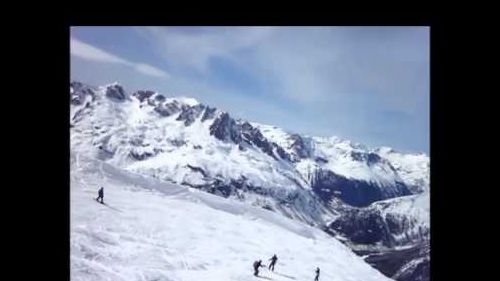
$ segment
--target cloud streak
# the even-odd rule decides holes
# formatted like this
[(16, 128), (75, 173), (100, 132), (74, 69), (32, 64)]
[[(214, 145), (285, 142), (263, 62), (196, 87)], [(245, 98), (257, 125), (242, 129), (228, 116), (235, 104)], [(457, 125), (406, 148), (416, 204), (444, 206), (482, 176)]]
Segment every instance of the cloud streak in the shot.
[(158, 77), (163, 77), (168, 78), (169, 76), (167, 73), (159, 69), (147, 64), (138, 63), (133, 65), (136, 71), (140, 72), (147, 75)]
[(71, 38), (70, 45), (70, 51), (71, 55), (87, 60), (103, 63), (122, 64), (131, 67), (136, 71), (142, 74), (157, 77), (168, 78), (171, 76), (164, 71), (148, 64), (131, 62), (122, 58), (107, 52), (91, 45), (74, 38)]

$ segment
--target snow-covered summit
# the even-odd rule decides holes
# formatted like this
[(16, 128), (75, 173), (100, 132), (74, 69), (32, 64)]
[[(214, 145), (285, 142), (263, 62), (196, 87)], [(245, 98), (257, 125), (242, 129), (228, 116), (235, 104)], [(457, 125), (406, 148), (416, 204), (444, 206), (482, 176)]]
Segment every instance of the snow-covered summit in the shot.
[(179, 96), (174, 99), (179, 101), (181, 101), (180, 102), (190, 106), (195, 106), (201, 103), (197, 100), (196, 99), (182, 96)]

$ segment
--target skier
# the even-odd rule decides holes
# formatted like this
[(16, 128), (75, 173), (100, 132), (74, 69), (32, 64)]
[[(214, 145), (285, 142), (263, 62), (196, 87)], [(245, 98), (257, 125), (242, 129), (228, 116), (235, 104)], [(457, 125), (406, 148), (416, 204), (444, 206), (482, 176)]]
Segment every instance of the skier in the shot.
[(320, 271), (319, 267), (317, 267), (315, 273), (316, 271), (316, 275), (314, 281), (319, 281), (319, 277)]
[(254, 269), (254, 276), (258, 276), (259, 270), (260, 267), (264, 267), (261, 263), (263, 262), (260, 260), (257, 261), (255, 261), (253, 265)]
[(276, 254), (274, 254), (271, 259), (268, 259), (272, 262), (270, 263), (268, 268), (273, 271), (274, 271), (274, 267), (277, 260), (277, 258)]
[(104, 204), (103, 203), (103, 187), (101, 187), (98, 191), (98, 197), (96, 199), (99, 203), (99, 199), (100, 199), (100, 203)]

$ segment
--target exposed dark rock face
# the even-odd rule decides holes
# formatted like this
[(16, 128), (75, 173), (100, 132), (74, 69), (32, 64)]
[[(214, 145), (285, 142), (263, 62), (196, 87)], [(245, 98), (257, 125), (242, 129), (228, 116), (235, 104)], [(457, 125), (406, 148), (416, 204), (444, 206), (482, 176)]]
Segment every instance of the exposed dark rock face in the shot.
[(154, 156), (154, 154), (149, 152), (142, 152), (142, 153), (135, 151), (131, 151), (129, 155), (134, 159), (140, 161), (144, 160), (153, 156)]
[(141, 102), (148, 99), (156, 93), (154, 91), (144, 90), (146, 91), (140, 90), (136, 92), (132, 95), (134, 96)]
[[(370, 152), (371, 153), (366, 153), (362, 152), (352, 151), (351, 154), (351, 158), (356, 161), (363, 162), (367, 163), (369, 166), (374, 165), (381, 162), (386, 162), (384, 163), (389, 164), (381, 158), (378, 154)], [(393, 168), (392, 168), (393, 170), (395, 169)]]
[(377, 154), (373, 153), (369, 153), (367, 158), (367, 162), (369, 165), (373, 165), (378, 163), (383, 159)]
[(234, 119), (231, 118), (228, 113), (224, 112), (218, 116), (214, 121), (210, 127), (210, 134), (222, 141), (230, 141), (237, 144), (241, 143), (241, 133)]
[(201, 120), (203, 122), (209, 119), (215, 118), (214, 117), (217, 110), (216, 108), (212, 108), (208, 106), (206, 107)]
[(170, 142), (170, 143), (175, 146), (178, 147), (186, 145), (186, 141), (185, 141), (181, 139), (172, 139), (168, 141)]
[(275, 143), (267, 140), (262, 134), (258, 128), (254, 128), (252, 125), (245, 121), (241, 126), (241, 133), (243, 141), (250, 145), (253, 145), (259, 148), (265, 153), (277, 160), (282, 159), (287, 161), (291, 161), (289, 154), (282, 148)]
[(206, 106), (199, 104), (197, 105), (188, 107), (183, 110), (176, 120), (179, 121), (184, 121), (184, 125), (187, 126), (191, 125), (201, 114)]
[(315, 160), (316, 163), (324, 164), (330, 162), (326, 159), (321, 157), (316, 157)]
[(201, 174), (205, 177), (209, 176), (207, 174), (202, 168), (193, 166), (188, 164), (187, 167), (196, 172), (202, 173)]
[(159, 94), (155, 95), (155, 96), (154, 100), (158, 102), (163, 102), (167, 99), (163, 96), (164, 95)]
[[(290, 147), (295, 153), (298, 157), (299, 158), (307, 158), (311, 157), (311, 152), (309, 149), (310, 146), (306, 144), (306, 140), (304, 138), (297, 134), (292, 134), (290, 137), (293, 141)], [(293, 160), (297, 160), (299, 159), (295, 159)]]
[(106, 88), (106, 97), (113, 99), (117, 101), (124, 101), (126, 98), (126, 94), (121, 85), (115, 84), (116, 85), (111, 85)]
[(373, 202), (394, 197), (402, 196), (412, 194), (403, 183), (396, 182), (396, 187), (392, 190), (396, 194), (387, 193), (387, 189), (374, 183), (346, 178), (336, 174), (328, 170), (318, 169), (315, 174), (312, 184), (312, 188), (317, 195), (325, 201), (329, 201), (334, 197), (339, 198), (346, 203), (353, 206), (360, 207), (367, 206)]
[(167, 117), (180, 111), (181, 109), (177, 103), (173, 102), (171, 103), (159, 103), (159, 104), (155, 106), (154, 110), (159, 114), (164, 117)]
[(71, 104), (74, 105), (82, 105), (84, 101), (85, 101), (87, 96), (91, 96), (92, 100), (95, 98), (95, 94), (94, 90), (90, 87), (79, 82), (71, 82), (70, 86), (72, 90), (71, 97)]
[(333, 222), (329, 227), (339, 232), (348, 237), (353, 243), (364, 244), (374, 244), (381, 241), (390, 247), (395, 245), (395, 242), (387, 226), (384, 222), (382, 217), (376, 213), (366, 213), (353, 211), (352, 214), (344, 216), (344, 217)]
[(222, 141), (228, 141), (240, 145), (240, 149), (244, 150), (244, 144), (258, 148), (265, 153), (277, 160), (281, 159), (289, 161), (291, 160), (290, 155), (285, 150), (275, 143), (268, 140), (263, 136), (259, 129), (254, 127), (249, 122), (238, 123), (228, 115), (225, 111), (216, 118), (210, 128), (210, 134)]

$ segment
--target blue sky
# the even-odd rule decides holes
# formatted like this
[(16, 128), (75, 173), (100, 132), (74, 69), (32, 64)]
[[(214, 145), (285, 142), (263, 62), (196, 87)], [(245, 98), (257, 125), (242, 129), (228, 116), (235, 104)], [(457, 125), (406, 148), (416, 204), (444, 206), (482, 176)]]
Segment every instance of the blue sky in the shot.
[(430, 48), (428, 27), (71, 27), (71, 78), (97, 86), (118, 81), (129, 91), (144, 89), (156, 90), (168, 96), (188, 96), (226, 111), (238, 118), (278, 126), (294, 132), (323, 136), (338, 136), (373, 147), (389, 146), (401, 151), (429, 153), (429, 124)]

